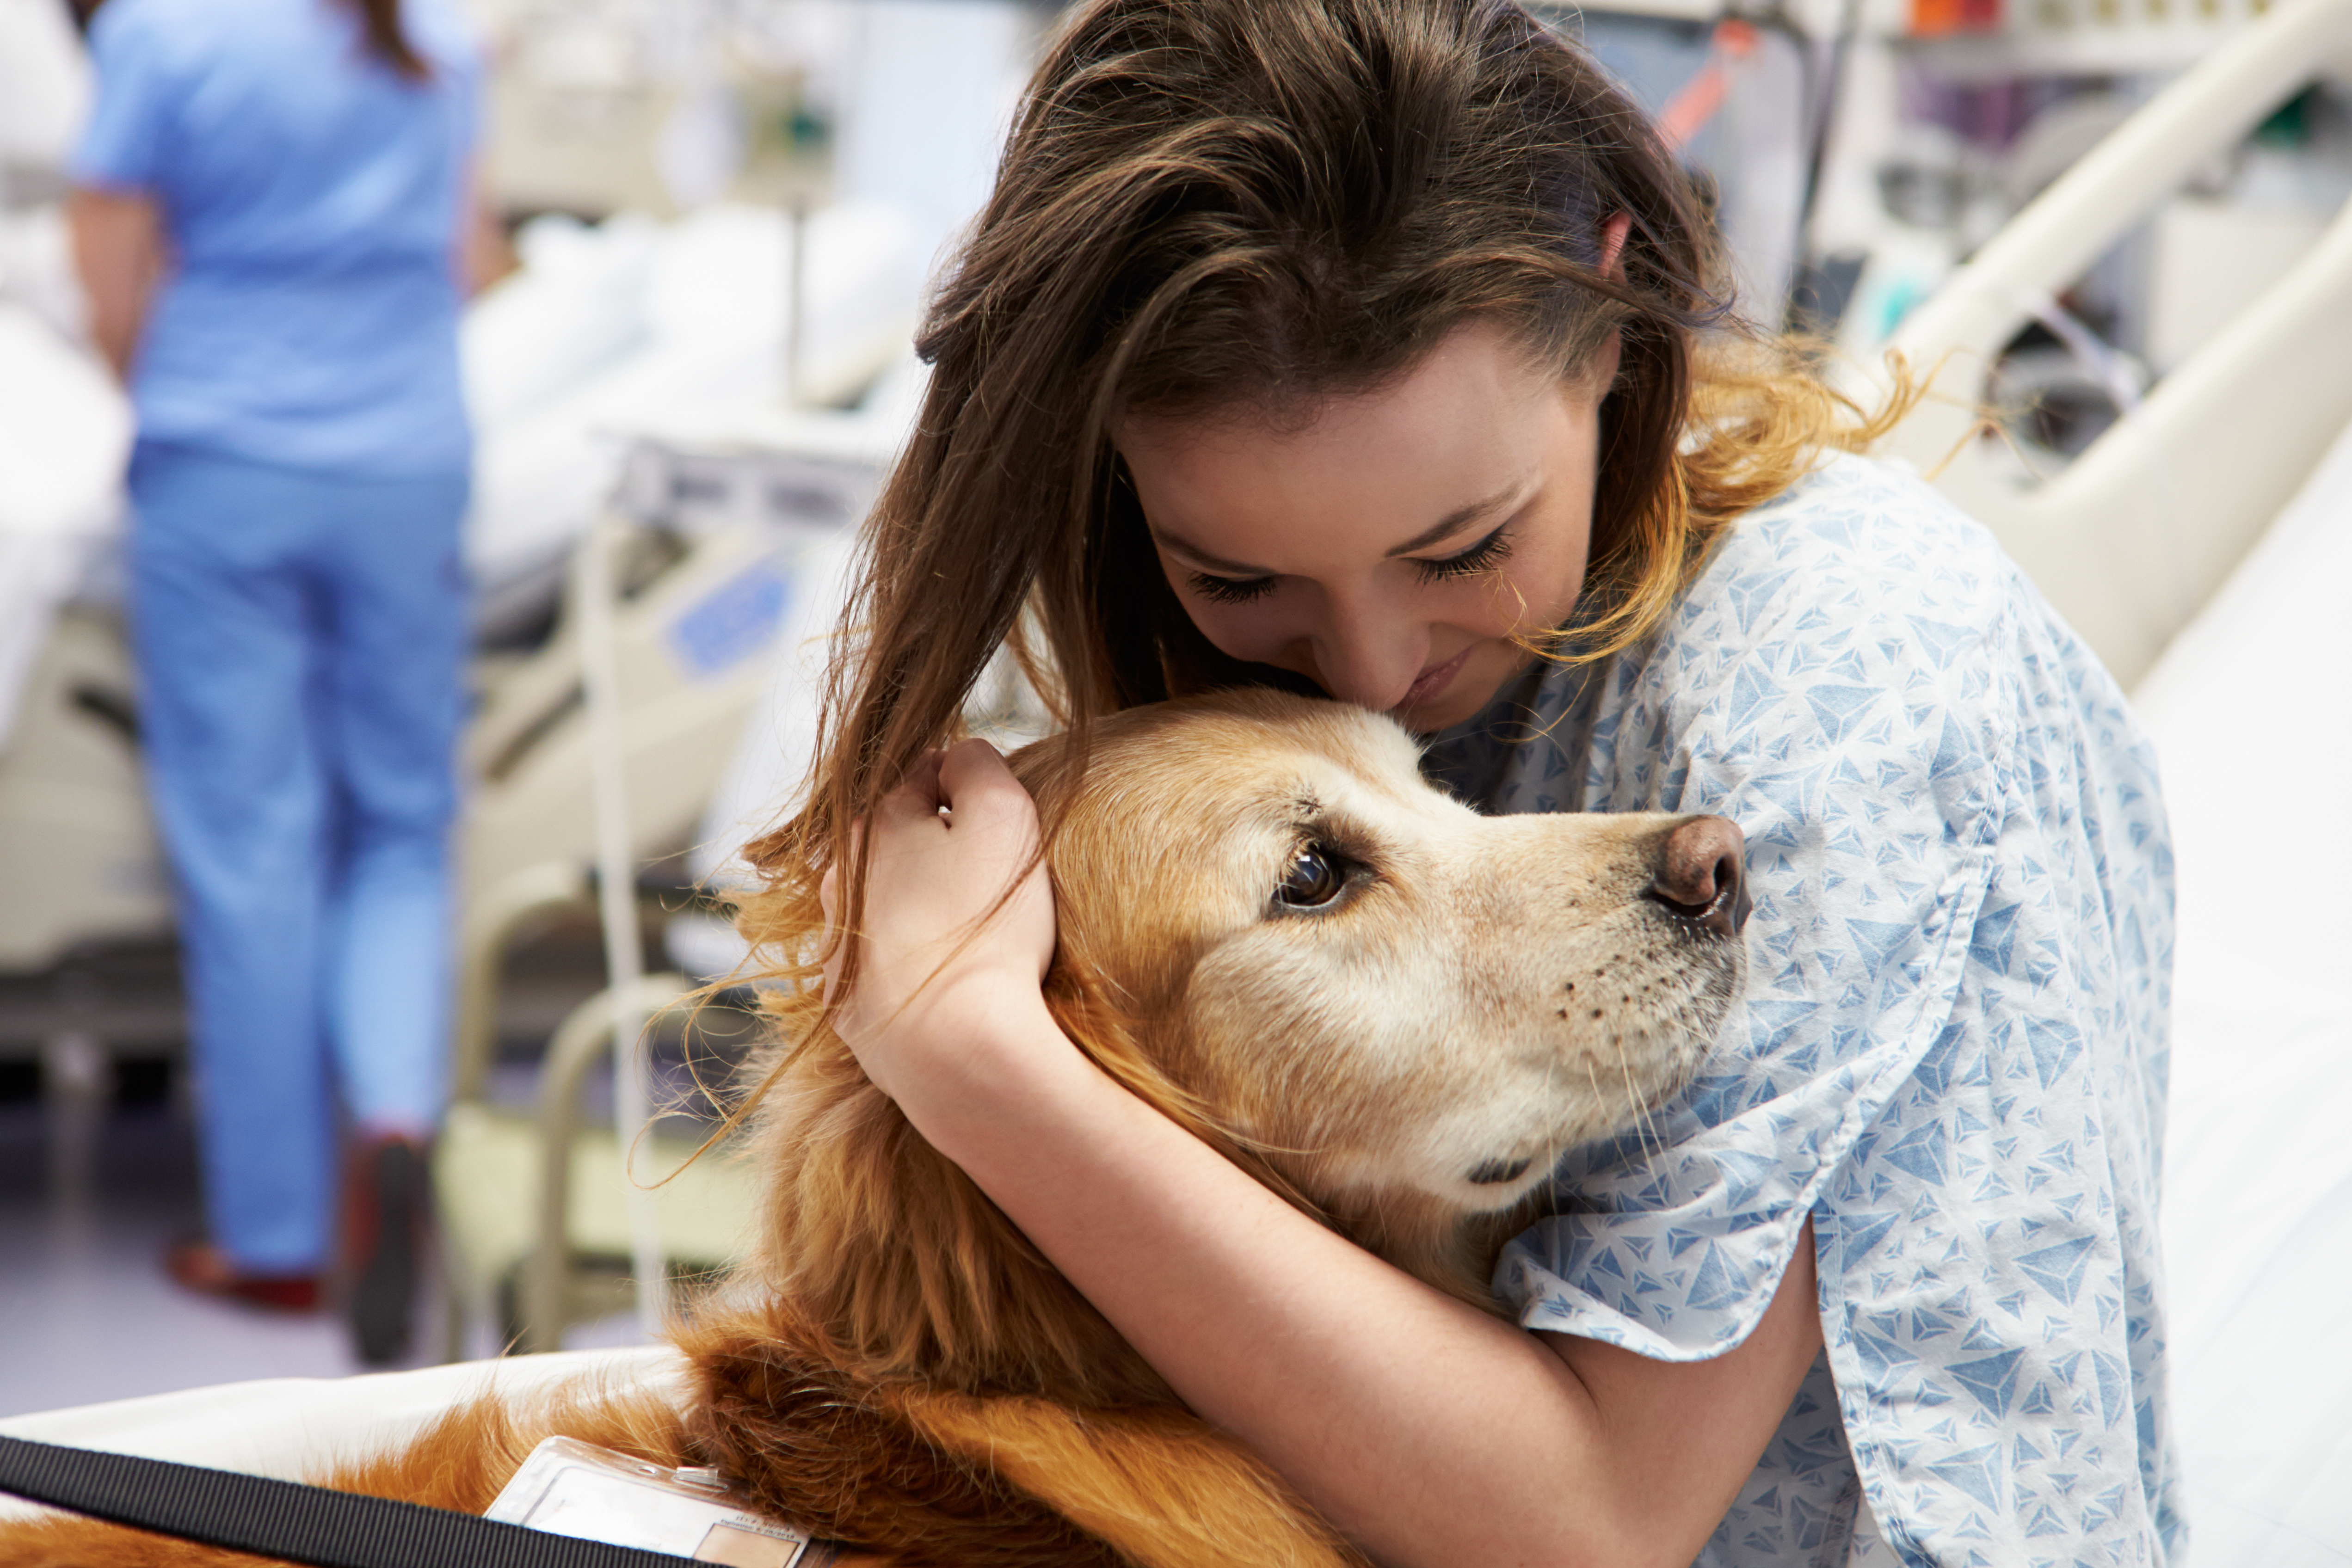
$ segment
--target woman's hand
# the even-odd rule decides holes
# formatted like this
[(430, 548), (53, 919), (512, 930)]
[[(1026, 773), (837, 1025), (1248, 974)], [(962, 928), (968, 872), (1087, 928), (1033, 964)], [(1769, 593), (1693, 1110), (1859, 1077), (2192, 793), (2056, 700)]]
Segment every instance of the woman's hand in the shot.
[[(1006, 1049), (1040, 1038), (1031, 1023), (1044, 1012), (1038, 986), (1055, 948), (1055, 919), (1050, 883), (1042, 862), (1034, 863), (1041, 829), (1034, 801), (992, 746), (977, 739), (929, 754), (863, 827), (869, 839), (868, 869), (856, 978), (836, 1016), (836, 1028), (871, 1079), (922, 1126), (926, 1106), (962, 1103), (983, 1082), (1001, 1089), (1008, 1068)], [(828, 873), (820, 892), (829, 926), (838, 923), (842, 903), (835, 873)], [(838, 977), (841, 953), (828, 965), (828, 987)]]

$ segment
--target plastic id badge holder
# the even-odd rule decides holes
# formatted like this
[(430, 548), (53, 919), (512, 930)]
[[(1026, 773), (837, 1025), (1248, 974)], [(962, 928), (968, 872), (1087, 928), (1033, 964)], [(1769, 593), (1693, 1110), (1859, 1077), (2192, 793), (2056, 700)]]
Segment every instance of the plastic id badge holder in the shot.
[(714, 1469), (668, 1469), (568, 1437), (555, 1437), (539, 1444), (487, 1511), (486, 1518), (575, 1538), (662, 1552), (732, 1568), (824, 1568), (837, 1558), (835, 1547), (744, 1510)]

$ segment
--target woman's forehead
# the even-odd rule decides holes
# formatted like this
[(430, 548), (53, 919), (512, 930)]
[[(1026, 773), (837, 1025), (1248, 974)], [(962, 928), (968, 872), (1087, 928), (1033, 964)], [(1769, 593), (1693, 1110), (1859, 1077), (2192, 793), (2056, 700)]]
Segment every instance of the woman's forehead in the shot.
[(1580, 401), (1556, 379), (1535, 371), (1507, 340), (1491, 329), (1464, 329), (1402, 377), (1367, 392), (1325, 397), (1305, 421), (1253, 420), (1220, 411), (1194, 416), (1133, 415), (1120, 423), (1116, 437), (1155, 536), (1213, 568), (1282, 568), (1241, 551), (1319, 517), (1344, 528), (1354, 546), (1401, 554), (1432, 547), (1519, 498), (1540, 481), (1561, 422), (1579, 416)]

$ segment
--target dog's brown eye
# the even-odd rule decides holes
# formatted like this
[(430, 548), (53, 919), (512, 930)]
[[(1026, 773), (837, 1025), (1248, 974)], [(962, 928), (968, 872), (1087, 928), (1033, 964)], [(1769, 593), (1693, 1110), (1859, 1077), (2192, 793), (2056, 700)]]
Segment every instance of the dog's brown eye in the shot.
[(1320, 847), (1312, 844), (1298, 849), (1286, 875), (1276, 890), (1276, 902), (1286, 907), (1304, 909), (1321, 907), (1337, 898), (1347, 882), (1342, 867)]

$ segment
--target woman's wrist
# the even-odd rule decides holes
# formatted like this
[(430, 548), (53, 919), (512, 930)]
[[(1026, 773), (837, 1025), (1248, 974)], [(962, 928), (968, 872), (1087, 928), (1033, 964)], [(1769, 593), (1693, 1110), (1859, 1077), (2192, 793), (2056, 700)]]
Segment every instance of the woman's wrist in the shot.
[(896, 1025), (903, 1041), (920, 1040), (919, 1050), (896, 1050), (884, 1088), (925, 1138), (961, 1165), (986, 1152), (973, 1143), (996, 1129), (1036, 1116), (1045, 1103), (1058, 1101), (1086, 1078), (1109, 1082), (1061, 1031), (1034, 979), (1017, 976), (974, 975), (955, 979), (917, 998)]

